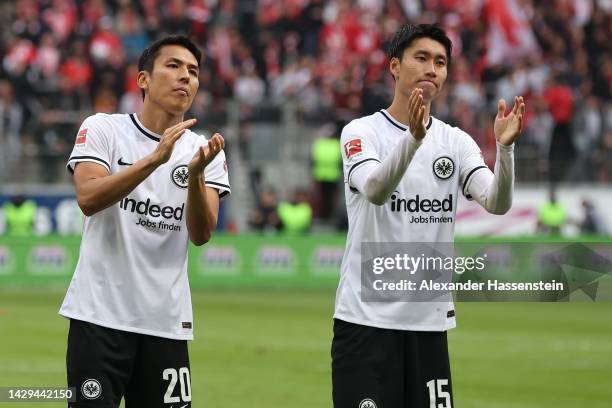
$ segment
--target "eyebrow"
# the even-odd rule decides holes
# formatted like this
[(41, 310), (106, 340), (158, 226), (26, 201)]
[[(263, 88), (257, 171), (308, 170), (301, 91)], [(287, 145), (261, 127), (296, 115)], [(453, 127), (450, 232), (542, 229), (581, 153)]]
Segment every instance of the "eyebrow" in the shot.
[[(182, 60), (178, 58), (174, 57), (170, 57), (167, 61), (168, 62), (175, 62), (180, 64), (184, 64), (186, 63)], [(199, 66), (194, 64), (186, 64), (188, 68), (189, 69), (193, 68), (199, 70)]]

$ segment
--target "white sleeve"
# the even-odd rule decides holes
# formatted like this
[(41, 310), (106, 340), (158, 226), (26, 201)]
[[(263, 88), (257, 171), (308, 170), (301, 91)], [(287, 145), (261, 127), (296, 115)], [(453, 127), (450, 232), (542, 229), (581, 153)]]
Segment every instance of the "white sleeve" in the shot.
[(222, 149), (213, 160), (213, 161), (206, 166), (204, 170), (204, 178), (206, 186), (216, 189), (219, 194), (219, 198), (223, 199), (231, 194), (231, 189), (229, 181), (228, 170), (225, 153)]
[(497, 155), (494, 172), (492, 172), (487, 168), (481, 171), (477, 171), (467, 180), (464, 189), (466, 197), (475, 199), (478, 203), (490, 213), (499, 215), (504, 214), (509, 210), (512, 204), (514, 180), (514, 160), (513, 155), (514, 149), (514, 145), (507, 146), (497, 143)]
[(109, 140), (109, 136), (112, 131), (106, 122), (100, 114), (96, 114), (85, 119), (81, 125), (75, 139), (75, 144), (67, 163), (67, 168), (72, 174), (77, 163), (82, 162), (93, 162), (102, 165), (110, 174), (111, 170), (111, 144)]
[[(373, 144), (373, 131), (365, 126), (352, 126), (352, 121), (342, 132), (343, 157), (346, 181), (352, 189), (355, 189), (366, 197), (369, 202), (378, 205), (383, 205), (398, 185), (420, 144), (407, 130), (397, 146), (385, 159), (381, 161)], [(356, 151), (358, 145), (358, 153)]]
[(341, 151), (343, 162), (344, 181), (348, 184), (351, 190), (355, 191), (355, 186), (352, 181), (353, 173), (361, 167), (370, 163), (380, 163), (380, 159), (377, 151), (375, 133), (370, 126), (355, 119), (343, 128), (341, 136)]

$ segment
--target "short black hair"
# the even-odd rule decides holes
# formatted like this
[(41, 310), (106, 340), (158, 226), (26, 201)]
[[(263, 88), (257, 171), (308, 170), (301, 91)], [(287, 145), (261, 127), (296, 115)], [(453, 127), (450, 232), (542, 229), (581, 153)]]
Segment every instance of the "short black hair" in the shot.
[(452, 52), (452, 42), (443, 29), (436, 24), (420, 24), (418, 25), (406, 24), (399, 29), (394, 36), (388, 48), (388, 54), (389, 60), (397, 58), (401, 61), (404, 50), (410, 46), (414, 40), (421, 38), (430, 38), (442, 44), (446, 50), (447, 63), (450, 67)]
[[(138, 61), (138, 71), (146, 71), (150, 73), (153, 71), (154, 63), (162, 47), (170, 45), (179, 45), (189, 50), (193, 54), (196, 59), (199, 68), (203, 54), (193, 41), (186, 36), (182, 35), (166, 36), (158, 40), (149, 45), (141, 54)], [(141, 90), (142, 95), (144, 99), (144, 90)]]
[(152, 72), (155, 60), (161, 48), (168, 45), (178, 45), (187, 48), (195, 57), (199, 66), (201, 62), (202, 54), (198, 47), (188, 37), (181, 35), (175, 36), (168, 36), (160, 39), (154, 42), (142, 52), (138, 62), (138, 70)]

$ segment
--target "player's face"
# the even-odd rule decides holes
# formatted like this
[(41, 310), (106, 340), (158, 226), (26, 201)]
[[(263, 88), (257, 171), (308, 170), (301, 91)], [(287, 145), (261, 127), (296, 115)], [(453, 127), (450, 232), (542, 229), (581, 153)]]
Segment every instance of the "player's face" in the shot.
[(177, 45), (168, 45), (161, 48), (155, 60), (152, 72), (147, 75), (146, 87), (148, 94), (149, 102), (160, 105), (165, 111), (177, 114), (182, 114), (188, 110), (191, 105), (199, 86), (199, 70), (198, 63), (195, 57), (187, 48)]
[(413, 41), (409, 47), (405, 49), (401, 61), (395, 58), (391, 61), (390, 69), (397, 82), (396, 89), (407, 97), (415, 88), (419, 88), (423, 89), (423, 98), (426, 103), (434, 99), (440, 92), (447, 76), (447, 63), (446, 50), (442, 44), (430, 38), (420, 38)]

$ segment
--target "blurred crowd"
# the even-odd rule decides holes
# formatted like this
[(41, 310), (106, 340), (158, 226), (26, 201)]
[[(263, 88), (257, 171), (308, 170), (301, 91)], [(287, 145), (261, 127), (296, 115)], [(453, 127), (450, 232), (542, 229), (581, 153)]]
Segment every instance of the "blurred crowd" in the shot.
[[(477, 140), (489, 165), (496, 159), (492, 128), (497, 99), (523, 94), (527, 102), (526, 130), (516, 156), (530, 166), (517, 166), (519, 180), (584, 181), (608, 182), (612, 177), (612, 105), (610, 96), (612, 69), (612, 0), (286, 0), (19, 0), (0, 3), (0, 149), (3, 153), (0, 172), (18, 171), (27, 158), (47, 162), (64, 161), (72, 146), (76, 128), (84, 117), (94, 112), (138, 112), (142, 102), (135, 80), (137, 70), (136, 59), (148, 43), (167, 33), (188, 33), (205, 52), (200, 79), (201, 86), (190, 113), (213, 129), (222, 127), (228, 119), (228, 101), (238, 101), (241, 122), (276, 116), (270, 113), (290, 100), (298, 105), (298, 120), (310, 123), (341, 123), (388, 106), (394, 89), (384, 48), (392, 35), (403, 23), (439, 22), (453, 40), (453, 62), (445, 90), (434, 105), (434, 116), (465, 129)], [(41, 177), (52, 183), (54, 175), (45, 171)]]

